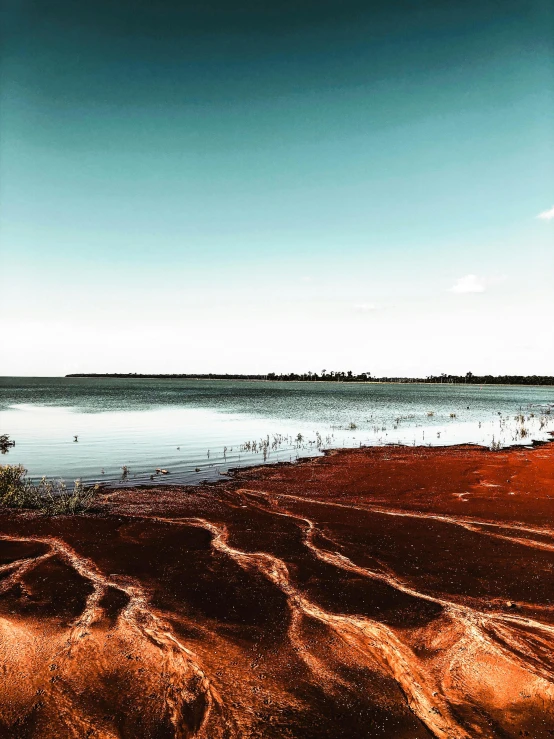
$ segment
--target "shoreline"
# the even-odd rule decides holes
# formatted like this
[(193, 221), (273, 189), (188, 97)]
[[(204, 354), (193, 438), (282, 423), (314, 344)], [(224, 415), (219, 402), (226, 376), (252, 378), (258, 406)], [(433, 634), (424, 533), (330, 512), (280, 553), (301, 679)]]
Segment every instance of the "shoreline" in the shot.
[[(218, 492), (232, 492), (241, 487), (245, 480), (257, 486), (271, 484), (273, 480), (283, 477), (288, 485), (298, 484), (309, 470), (312, 481), (319, 468), (324, 469), (327, 463), (332, 467), (338, 465), (344, 475), (350, 465), (355, 469), (359, 462), (368, 466), (385, 461), (406, 463), (410, 459), (421, 474), (424, 466), (430, 468), (439, 460), (448, 460), (466, 459), (476, 464), (480, 462), (496, 465), (511, 464), (515, 460), (533, 461), (532, 454), (544, 449), (548, 450), (552, 465), (552, 478), (554, 482), (554, 431), (550, 431), (550, 440), (531, 440), (526, 444), (513, 444), (494, 451), (487, 446), (471, 442), (448, 445), (410, 445), (398, 443), (356, 447), (344, 447), (324, 449), (317, 455), (300, 457), (292, 461), (278, 461), (230, 468), (217, 479), (190, 483), (173, 482), (159, 476), (159, 485), (154, 482), (121, 485), (117, 482), (100, 484), (100, 494), (110, 498), (136, 493), (140, 494), (153, 492), (193, 494), (199, 491), (212, 490)], [(394, 468), (387, 475), (388, 484), (394, 484)], [(552, 494), (554, 515), (554, 487)], [(89, 515), (94, 515), (93, 509)]]
[[(550, 439), (531, 439), (524, 444), (515, 443), (492, 451), (490, 447), (476, 442), (467, 442), (448, 444), (408, 444), (392, 442), (372, 445), (364, 445), (357, 447), (333, 447), (322, 449), (316, 454), (299, 457), (293, 461), (278, 460), (274, 462), (257, 463), (229, 468), (224, 472), (219, 473), (219, 478), (214, 480), (204, 479), (197, 482), (174, 482), (168, 477), (156, 475), (153, 481), (133, 483), (130, 479), (127, 485), (122, 485), (122, 479), (112, 482), (100, 480), (96, 483), (100, 488), (112, 491), (136, 489), (141, 490), (149, 490), (173, 488), (182, 488), (189, 489), (219, 486), (229, 484), (236, 477), (240, 477), (241, 473), (254, 473), (269, 469), (283, 467), (299, 467), (327, 457), (359, 451), (377, 449), (423, 450), (452, 451), (468, 449), (479, 450), (493, 454), (521, 450), (532, 450), (547, 445), (554, 445), (554, 431), (549, 431)], [(157, 478), (159, 483), (154, 483)]]
[(147, 379), (160, 380), (183, 380), (213, 382), (227, 382), (301, 384), (316, 385), (322, 384), (339, 385), (423, 385), (465, 387), (522, 387), (531, 388), (554, 387), (554, 383), (497, 383), (487, 382), (479, 383), (473, 382), (469, 383), (461, 382), (437, 382), (420, 379), (409, 380), (339, 380), (311, 380), (295, 379), (291, 380), (254, 378), (219, 378), (195, 376), (137, 375), (91, 375), (67, 375), (58, 377), (54, 379), (102, 379), (141, 380)]
[(463, 382), (437, 382), (420, 379), (396, 380), (352, 380), (348, 381), (326, 380), (307, 380), (301, 379), (287, 380), (256, 378), (220, 378), (196, 376), (139, 375), (96, 374), (69, 374), (57, 376), (59, 375), (40, 376), (30, 375), (14, 376), (10, 375), (0, 376), (0, 380), (10, 379), (37, 380), (68, 379), (72, 380), (87, 379), (99, 379), (143, 380), (148, 379), (183, 380), (213, 382), (275, 383), (290, 384), (300, 384), (317, 385), (321, 384), (340, 385), (423, 385), (461, 387), (503, 387), (532, 388), (537, 389), (554, 387), (554, 383), (497, 383), (487, 382), (479, 383), (473, 382), (469, 383)]

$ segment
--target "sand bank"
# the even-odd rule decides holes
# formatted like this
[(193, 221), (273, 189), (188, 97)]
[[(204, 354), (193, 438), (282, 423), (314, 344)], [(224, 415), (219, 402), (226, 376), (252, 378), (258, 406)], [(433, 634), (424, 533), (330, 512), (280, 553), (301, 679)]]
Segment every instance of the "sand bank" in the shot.
[(109, 491), (102, 496), (95, 511), (84, 516), (48, 518), (32, 513), (0, 513), (0, 737), (74, 738), (251, 737), (327, 738), (380, 737), (393, 738), (554, 737), (554, 444), (494, 452), (477, 447), (422, 448), (388, 447), (340, 451), (296, 464), (240, 470), (227, 482), (195, 488), (171, 487)]

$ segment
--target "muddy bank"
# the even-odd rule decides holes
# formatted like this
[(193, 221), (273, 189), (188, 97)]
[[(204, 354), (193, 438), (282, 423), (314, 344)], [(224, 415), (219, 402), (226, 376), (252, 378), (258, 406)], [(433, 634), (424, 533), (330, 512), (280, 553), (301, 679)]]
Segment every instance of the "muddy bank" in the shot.
[(491, 452), (478, 447), (423, 448), (387, 447), (342, 451), (296, 464), (237, 471), (229, 482), (196, 488), (169, 487), (105, 492), (94, 511), (84, 516), (48, 518), (32, 513), (0, 512), (0, 737), (74, 738), (257, 737), (323, 738), (380, 737), (392, 738), (554, 737), (554, 445)]

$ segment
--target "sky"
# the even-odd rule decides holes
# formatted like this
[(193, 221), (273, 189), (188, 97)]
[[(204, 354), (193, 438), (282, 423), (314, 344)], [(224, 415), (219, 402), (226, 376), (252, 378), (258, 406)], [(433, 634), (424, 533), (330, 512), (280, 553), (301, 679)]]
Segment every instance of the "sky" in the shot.
[(202, 373), (207, 372), (369, 371), (374, 375), (424, 376), (437, 373), (554, 374), (554, 3), (550, 0), (411, 1), (297, 0), (170, 2), (166, 0), (0, 0), (0, 287), (1, 375), (61, 375), (72, 372)]

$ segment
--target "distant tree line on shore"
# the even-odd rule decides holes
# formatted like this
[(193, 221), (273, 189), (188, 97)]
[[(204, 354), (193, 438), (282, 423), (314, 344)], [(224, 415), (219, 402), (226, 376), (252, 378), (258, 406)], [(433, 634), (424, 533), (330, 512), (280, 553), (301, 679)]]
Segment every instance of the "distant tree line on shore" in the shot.
[(370, 372), (356, 374), (351, 371), (328, 371), (324, 369), (320, 373), (314, 372), (301, 373), (235, 374), (150, 374), (128, 373), (76, 373), (65, 375), (69, 378), (172, 379), (246, 380), (291, 382), (292, 381), (315, 382), (372, 382), (395, 383), (464, 384), (483, 385), (487, 384), (506, 385), (554, 385), (554, 376), (488, 375), (475, 375), (469, 372), (464, 375), (457, 375), (445, 374), (428, 376), (424, 378), (410, 377), (373, 377)]

